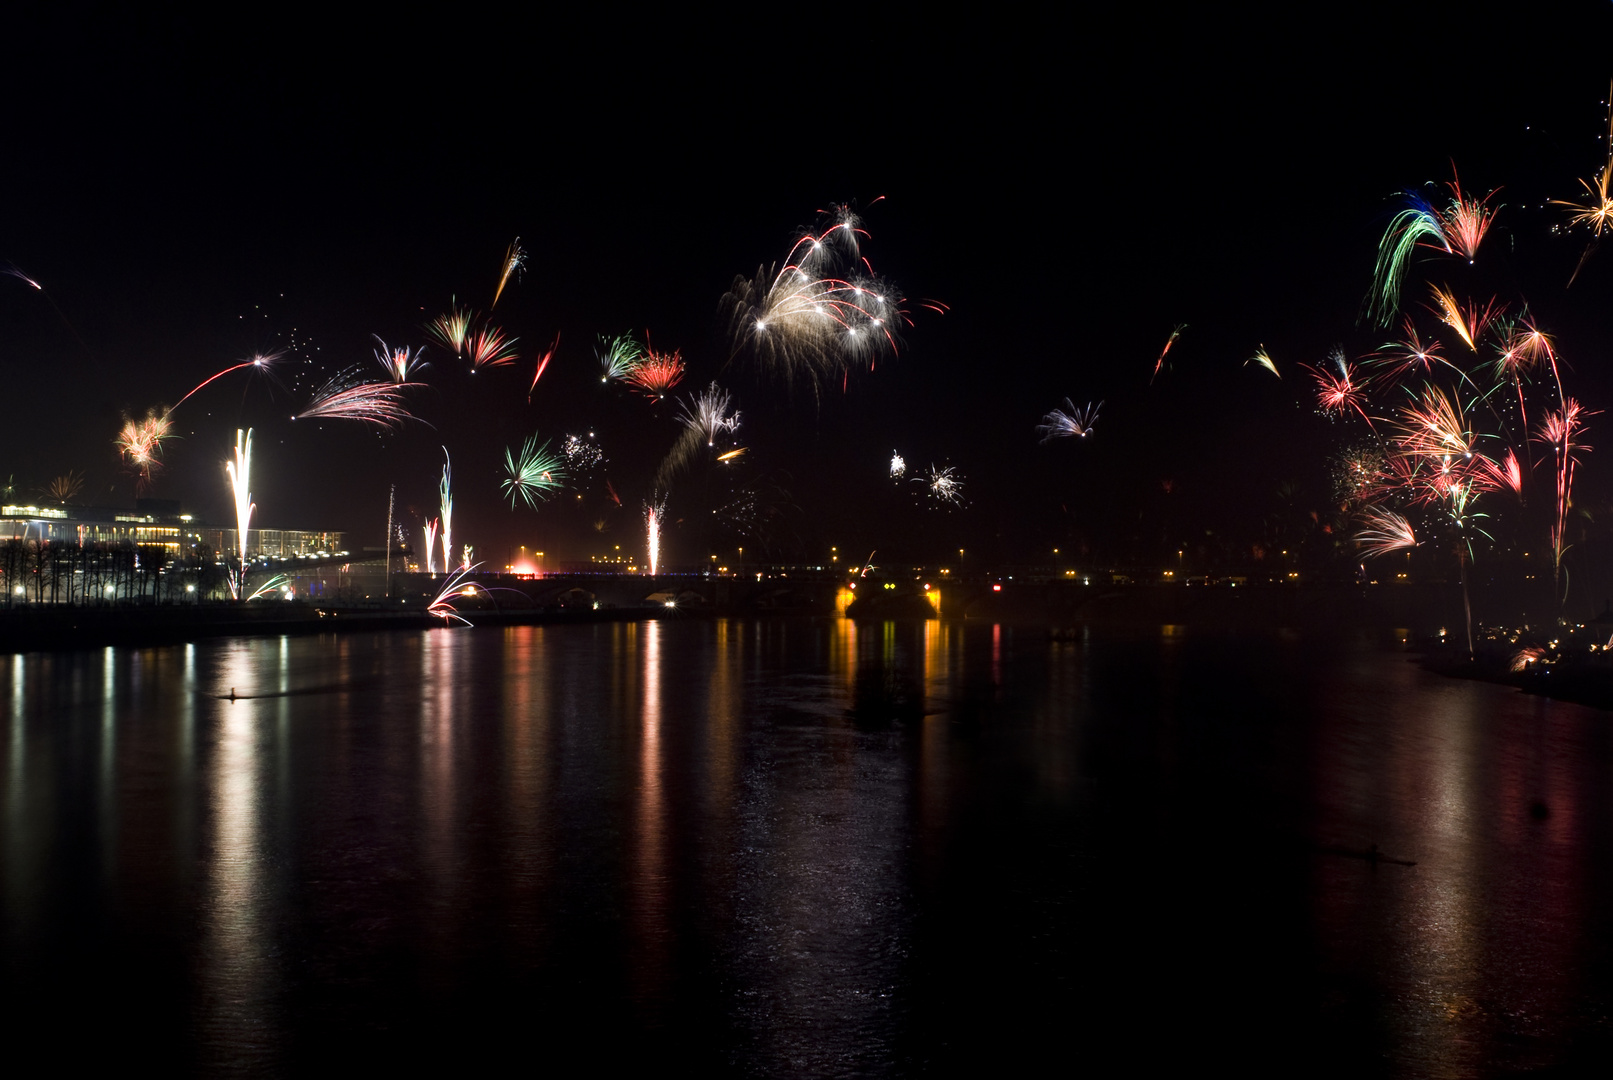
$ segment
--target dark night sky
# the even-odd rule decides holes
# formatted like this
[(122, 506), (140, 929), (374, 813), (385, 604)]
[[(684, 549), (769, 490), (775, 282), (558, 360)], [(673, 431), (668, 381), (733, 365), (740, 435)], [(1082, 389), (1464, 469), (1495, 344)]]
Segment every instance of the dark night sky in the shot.
[[(1574, 364), (1573, 389), (1595, 407), (1613, 406), (1606, 313), (1613, 254), (1564, 289), (1579, 243), (1550, 235), (1544, 198), (1571, 196), (1602, 154), (1613, 5), (1588, 2), (1465, 26), (1453, 7), (1358, 9), (1354, 20), (1319, 34), (1305, 14), (1210, 16), (1166, 25), (1157, 13), (913, 25), (892, 18), (742, 31), (674, 23), (634, 28), (429, 20), (344, 37), (272, 21), (245, 33), (184, 16), (59, 14), (6, 34), (10, 92), (0, 196), (0, 254), (46, 285), (48, 296), (0, 278), (0, 356), (9, 407), (0, 436), (0, 470), (33, 487), (73, 468), (88, 475), (83, 502), (126, 504), (134, 494), (110, 444), (123, 414), (171, 403), (202, 378), (253, 352), (303, 343), (283, 370), (301, 386), (371, 357), (370, 334), (413, 344), (453, 295), (485, 310), (506, 243), (521, 236), (530, 265), (496, 312), (525, 348), (518, 370), (440, 379), (418, 408), (434, 425), (380, 438), (349, 426), (287, 422), (295, 396), (234, 375), (187, 402), (154, 492), (218, 521), (229, 513), (221, 466), (238, 424), (256, 428), (258, 522), (270, 526), (348, 529), (351, 544), (380, 542), (389, 483), (404, 505), (431, 511), (442, 444), (455, 455), (456, 534), (496, 560), (517, 541), (573, 555), (639, 539), (636, 512), (509, 511), (496, 492), (502, 448), (531, 434), (598, 429), (623, 503), (636, 508), (675, 429), (670, 410), (599, 389), (591, 347), (595, 333), (641, 330), (690, 359), (689, 391), (717, 376), (739, 396), (750, 477), (773, 476), (792, 492), (799, 547), (938, 551), (959, 546), (1022, 559), (1060, 542), (1120, 554), (1168, 478), (1180, 503), (1166, 529), (1231, 531), (1266, 512), (1283, 479), (1311, 484), (1340, 431), (1313, 413), (1294, 362), (1372, 347), (1354, 325), (1392, 193), (1459, 169), (1468, 188), (1505, 187), (1483, 287), (1528, 297)], [(816, 400), (729, 361), (719, 301), (734, 277), (780, 258), (819, 206), (883, 197), (866, 215), (873, 266), (915, 296), (947, 301), (946, 317), (916, 312), (901, 355)], [(921, 513), (884, 478), (893, 448), (914, 465), (953, 463), (967, 477), (967, 509)], [(1106, 401), (1094, 441), (1037, 447), (1033, 425), (1062, 398)], [(562, 348), (527, 406), (531, 351), (559, 332)], [(1283, 383), (1240, 364), (1263, 341), (1286, 370)], [(1189, 324), (1155, 387), (1147, 373), (1176, 323)], [(674, 561), (699, 554), (693, 531), (672, 542)], [(583, 538), (592, 517), (607, 516), (607, 537)], [(673, 516), (701, 501), (673, 490)]]

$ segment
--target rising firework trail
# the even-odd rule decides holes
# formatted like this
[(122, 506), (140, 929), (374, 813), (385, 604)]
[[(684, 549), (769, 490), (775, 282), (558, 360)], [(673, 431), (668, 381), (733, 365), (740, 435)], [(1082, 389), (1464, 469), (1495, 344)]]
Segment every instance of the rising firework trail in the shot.
[(557, 351), (560, 338), (558, 331), (550, 347), (538, 360), (528, 394), (528, 403), (530, 404), (532, 395), (539, 380)]
[(230, 578), (231, 596), (239, 599), (245, 586), (247, 566), (248, 534), (251, 518), (255, 508), (251, 500), (250, 480), (252, 432), (248, 428), (244, 433), (238, 428), (234, 459), (226, 464), (226, 471), (229, 478), (236, 510), (238, 564), (236, 571)]
[(171, 414), (190, 397), (217, 379), (232, 372), (248, 368), (254, 368), (268, 373), (274, 363), (284, 354), (277, 353), (255, 355), (250, 359), (225, 368), (204, 380), (181, 398), (167, 413)]
[(661, 532), (665, 511), (665, 496), (656, 493), (645, 505), (647, 567), (652, 578), (658, 574)]
[(425, 546), (426, 572), (433, 575), (436, 571), (435, 562), (435, 552), (440, 521), (434, 518), (427, 522), (423, 528)]
[(441, 522), (441, 536), (445, 573), (453, 566), (452, 523), (453, 502), (451, 488), (451, 464), (447, 450), (443, 447), (445, 461), (439, 486)]
[(1187, 329), (1186, 324), (1179, 324), (1173, 330), (1169, 336), (1157, 360), (1150, 379), (1151, 386), (1160, 372), (1169, 352), (1178, 339), (1183, 330)]
[(516, 276), (519, 280), (519, 275), (525, 264), (526, 255), (520, 244), (520, 240), (518, 236), (508, 248), (504, 260), (500, 277), (490, 309), (495, 307), (511, 277)]

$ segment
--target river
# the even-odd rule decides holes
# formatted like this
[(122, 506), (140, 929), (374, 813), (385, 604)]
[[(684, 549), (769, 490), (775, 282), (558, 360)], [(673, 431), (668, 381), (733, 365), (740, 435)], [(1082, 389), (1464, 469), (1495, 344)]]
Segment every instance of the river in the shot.
[(1229, 1060), (1246, 1073), (1481, 1076), (1603, 1060), (1613, 1045), (1613, 824), (1608, 713), (1423, 673), (1405, 654), (1365, 639), (1196, 634), (1177, 627), (1051, 641), (1045, 629), (984, 623), (668, 619), (642, 622), (241, 639), (1, 657), (0, 929), (7, 1026), (66, 1065), (156, 1064), (171, 1072), (276, 1075), (339, 1068), (442, 1067), (487, 1072), (512, 1060), (569, 1071), (673, 1066), (713, 1076), (903, 1076), (1008, 1068), (1053, 1056), (1063, 1071), (1121, 1058), (1137, 1069)]

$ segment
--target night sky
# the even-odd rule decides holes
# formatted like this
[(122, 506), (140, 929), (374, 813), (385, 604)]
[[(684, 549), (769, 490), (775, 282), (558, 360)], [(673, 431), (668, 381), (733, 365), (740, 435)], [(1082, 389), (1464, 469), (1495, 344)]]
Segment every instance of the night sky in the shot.
[[(1350, 431), (1316, 414), (1299, 362), (1319, 363), (1337, 343), (1354, 357), (1383, 342), (1356, 321), (1395, 192), (1460, 171), (1465, 187), (1505, 204), (1477, 268), (1449, 267), (1453, 285), (1527, 300), (1570, 364), (1570, 391), (1594, 408), (1613, 408), (1610, 250), (1566, 289), (1584, 238), (1551, 232), (1564, 216), (1543, 201), (1574, 196), (1604, 160), (1612, 5), (1586, 2), (1471, 25), (1458, 7), (1352, 8), (1352, 20), (1318, 33), (1310, 15), (1023, 17), (947, 24), (802, 13), (804, 24), (735, 25), (418, 21), (349, 34), (265, 16), (251, 33), (183, 16), (62, 14), (10, 29), (6, 166), (0, 170), (0, 254), (46, 288), (0, 277), (0, 353), (7, 406), (0, 463), (28, 499), (57, 474), (84, 472), (83, 504), (128, 505), (136, 493), (112, 443), (122, 418), (173, 403), (201, 379), (258, 351), (288, 350), (278, 387), (238, 372), (186, 402), (151, 493), (219, 523), (231, 515), (222, 466), (238, 425), (255, 428), (258, 525), (347, 530), (350, 546), (381, 543), (390, 484), (410, 527), (433, 513), (443, 445), (454, 456), (455, 534), (495, 564), (518, 542), (567, 559), (640, 542), (639, 508), (677, 428), (673, 410), (598, 384), (594, 336), (635, 331), (690, 361), (682, 394), (718, 379), (742, 409), (740, 481), (764, 488), (775, 512), (766, 546), (780, 558), (869, 549), (932, 559), (963, 546), (983, 560), (1036, 560), (1058, 545), (1100, 561), (1150, 557), (1182, 542), (1230, 552), (1260, 532), (1286, 481), (1301, 503), (1327, 508), (1326, 458)], [(868, 258), (910, 298), (945, 301), (944, 317), (916, 305), (899, 354), (817, 395), (733, 356), (720, 301), (735, 277), (781, 259), (818, 210), (841, 201), (864, 207)], [(496, 322), (521, 339), (517, 367), (468, 376), (437, 348), (415, 424), (394, 435), (288, 418), (316, 385), (350, 364), (373, 365), (371, 335), (416, 346), (452, 299), (486, 311), (506, 246), (519, 235), (529, 264), (497, 306)], [(623, 510), (593, 492), (583, 504), (511, 511), (497, 490), (504, 447), (588, 429), (598, 433)], [(692, 520), (720, 499), (702, 473), (671, 492), (669, 560), (686, 563), (733, 540)], [(885, 474), (893, 450), (915, 467), (954, 465), (965, 478), (966, 506), (936, 511)], [(1105, 403), (1093, 439), (1037, 446), (1035, 423), (1064, 398)], [(1585, 505), (1607, 503), (1601, 459), (1593, 452), (1579, 482)], [(527, 404), (532, 361), (558, 332), (561, 348)], [(1263, 342), (1285, 373), (1281, 382), (1242, 363)], [(1153, 361), (1175, 325), (1187, 326), (1152, 387)]]

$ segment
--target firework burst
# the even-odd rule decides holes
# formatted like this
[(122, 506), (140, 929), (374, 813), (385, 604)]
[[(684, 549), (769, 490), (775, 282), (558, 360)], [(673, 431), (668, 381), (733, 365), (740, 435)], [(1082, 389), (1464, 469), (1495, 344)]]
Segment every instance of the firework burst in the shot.
[(1365, 556), (1380, 556), (1415, 547), (1419, 544), (1410, 522), (1399, 513), (1380, 507), (1370, 507), (1361, 513), (1363, 528), (1352, 537)]
[(1063, 402), (1063, 409), (1055, 409), (1046, 414), (1036, 429), (1041, 443), (1045, 444), (1059, 437), (1087, 437), (1098, 418), (1098, 410), (1103, 406), (1101, 401), (1096, 405), (1089, 403), (1083, 408), (1077, 408), (1067, 397)]
[(406, 384), (414, 381), (415, 376), (429, 366), (423, 359), (423, 350), (417, 350), (406, 347), (393, 348), (377, 335), (371, 335), (380, 347), (374, 353), (377, 362), (394, 384)]
[(1372, 427), (1371, 419), (1364, 410), (1366, 399), (1366, 387), (1356, 379), (1354, 367), (1346, 361), (1342, 350), (1335, 349), (1329, 358), (1340, 373), (1336, 376), (1307, 364), (1299, 365), (1312, 372), (1318, 386), (1317, 397), (1319, 409), (1329, 413), (1341, 413), (1353, 408)]
[(668, 392), (680, 382), (685, 372), (686, 365), (678, 351), (667, 354), (646, 350), (642, 358), (623, 380), (636, 391), (657, 401), (662, 400)]
[(564, 459), (561, 453), (551, 451), (547, 441), (540, 446), (538, 442), (539, 435), (535, 433), (524, 443), (518, 458), (510, 449), (506, 449), (505, 460), (507, 475), (501, 485), (514, 510), (518, 498), (523, 499), (531, 509), (537, 510), (537, 502), (561, 490), (567, 475), (562, 463)]
[(1497, 192), (1493, 191), (1481, 199), (1473, 199), (1463, 193), (1453, 165), (1453, 178), (1447, 185), (1451, 195), (1449, 205), (1440, 217), (1444, 239), (1449, 248), (1466, 258), (1470, 264), (1474, 261), (1479, 246), (1492, 223), (1495, 211), (1487, 205)]
[(644, 357), (644, 350), (632, 336), (623, 334), (613, 338), (607, 338), (603, 335), (599, 336), (596, 352), (601, 368), (601, 382), (607, 383), (612, 380), (627, 381)]
[(1280, 380), (1281, 376), (1274, 361), (1268, 353), (1263, 344), (1258, 347), (1254, 355), (1244, 362), (1244, 367), (1252, 363), (1270, 372)]
[(144, 419), (138, 421), (126, 418), (116, 441), (121, 455), (138, 475), (140, 487), (149, 484), (155, 471), (160, 468), (160, 454), (163, 441), (170, 436), (172, 427), (168, 410), (151, 410)]
[(929, 496), (939, 504), (957, 506), (962, 500), (963, 478), (954, 467), (938, 468), (932, 464), (928, 473), (917, 479), (926, 486)]
[(759, 271), (753, 279), (738, 277), (723, 301), (730, 311), (730, 324), (736, 352), (747, 351), (789, 383), (803, 379), (816, 387), (834, 375), (845, 375), (851, 366), (866, 363), (871, 369), (880, 355), (898, 350), (898, 330), (908, 317), (898, 288), (874, 276), (861, 252), (861, 242), (868, 234), (851, 208), (841, 204), (820, 215), (819, 229), (801, 235), (781, 267)]
[(517, 355), (515, 348), (517, 338), (511, 337), (507, 338), (501, 329), (488, 326), (472, 331), (465, 340), (464, 352), (471, 363), (473, 371), (488, 367), (505, 366), (513, 363)]
[(384, 430), (395, 430), (409, 420), (415, 419), (405, 406), (403, 390), (420, 384), (415, 383), (365, 382), (354, 383), (357, 373), (355, 368), (333, 378), (315, 394), (307, 407), (295, 415), (294, 419), (337, 419), (358, 421)]
[(472, 326), (476, 320), (476, 312), (460, 309), (456, 305), (451, 307), (450, 311), (432, 321), (427, 327), (428, 332), (440, 343), (452, 353), (461, 355), (465, 353)]
[(900, 480), (905, 476), (907, 468), (906, 462), (899, 453), (893, 452), (889, 465), (889, 475), (892, 480)]

